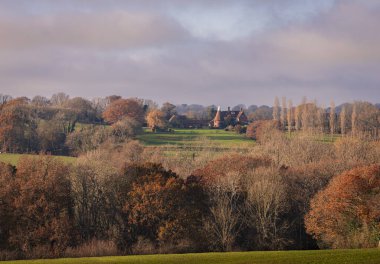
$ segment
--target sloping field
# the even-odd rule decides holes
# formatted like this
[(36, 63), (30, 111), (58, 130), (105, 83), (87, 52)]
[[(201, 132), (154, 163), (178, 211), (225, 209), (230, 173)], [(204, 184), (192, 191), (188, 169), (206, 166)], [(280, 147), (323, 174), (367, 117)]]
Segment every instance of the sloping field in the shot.
[[(22, 156), (35, 156), (31, 154), (15, 154), (5, 153), (1, 153), (0, 156), (0, 162), (9, 163), (16, 166), (19, 160)], [(66, 162), (74, 162), (76, 158), (75, 157), (61, 156), (53, 156)]]
[(251, 140), (242, 135), (237, 134), (233, 132), (215, 129), (175, 129), (174, 132), (165, 132), (153, 133), (148, 130), (145, 130), (144, 134), (140, 135), (137, 137), (144, 145), (149, 146), (156, 146), (189, 147), (205, 147), (205, 145), (209, 144), (215, 147), (225, 148), (238, 147), (244, 148), (249, 147), (254, 145), (254, 141)]
[(380, 250), (376, 249), (368, 250), (332, 250), (310, 251), (294, 251), (254, 252), (218, 253), (189, 254), (163, 255), (131, 256), (115, 257), (84, 258), (72, 259), (41, 260), (19, 261), (6, 261), (2, 263), (32, 264), (43, 263), (60, 264), (66, 263), (75, 264), (99, 263), (120, 264), (172, 264), (176, 263), (185, 264), (307, 264), (317, 264), (321, 263), (326, 264), (380, 264)]

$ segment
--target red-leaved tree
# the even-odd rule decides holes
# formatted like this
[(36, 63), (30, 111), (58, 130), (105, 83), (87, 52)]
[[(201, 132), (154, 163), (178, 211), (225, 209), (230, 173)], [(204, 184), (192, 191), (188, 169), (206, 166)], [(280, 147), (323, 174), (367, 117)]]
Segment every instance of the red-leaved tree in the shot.
[(307, 231), (320, 241), (335, 248), (360, 247), (374, 247), (379, 243), (380, 233), (380, 166), (376, 165), (369, 166), (358, 168), (343, 173), (332, 179), (328, 186), (324, 190), (319, 192), (311, 202), (311, 211), (306, 215), (305, 222)]

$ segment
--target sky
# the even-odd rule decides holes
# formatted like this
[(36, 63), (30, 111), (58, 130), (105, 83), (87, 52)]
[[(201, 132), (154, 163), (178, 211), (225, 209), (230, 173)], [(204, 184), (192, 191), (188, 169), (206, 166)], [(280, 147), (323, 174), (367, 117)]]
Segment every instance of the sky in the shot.
[(285, 96), (298, 104), (304, 96), (327, 106), (333, 99), (336, 104), (360, 100), (380, 103), (380, 1), (376, 0), (157, 0), (66, 0), (59, 1), (43, 0), (0, 0), (0, 93), (15, 96), (29, 96), (42, 95), (48, 97), (57, 92), (64, 92), (72, 97), (79, 96), (90, 98), (117, 95), (150, 99), (160, 103), (168, 101), (176, 104), (231, 105), (241, 104), (272, 105), (275, 97)]

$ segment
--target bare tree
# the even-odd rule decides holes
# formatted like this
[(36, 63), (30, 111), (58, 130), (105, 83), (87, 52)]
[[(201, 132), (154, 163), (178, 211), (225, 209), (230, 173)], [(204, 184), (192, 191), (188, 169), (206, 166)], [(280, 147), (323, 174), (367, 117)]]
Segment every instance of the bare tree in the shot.
[(279, 100), (277, 96), (275, 98), (273, 109), (273, 120), (274, 120), (278, 121), (279, 119)]
[(5, 104), (13, 98), (9, 95), (1, 94), (0, 94), (0, 106)]
[(287, 116), (286, 111), (286, 97), (282, 97), (281, 111), (280, 114), (281, 127), (285, 130), (286, 126), (286, 120)]
[(335, 107), (335, 105), (334, 101), (331, 101), (330, 106), (330, 120), (329, 118), (330, 126), (330, 132), (333, 137), (334, 132), (335, 134), (336, 124)]
[(281, 214), (286, 211), (286, 196), (285, 185), (282, 181), (282, 179), (277, 170), (273, 168), (262, 168), (251, 172), (252, 173), (248, 176), (247, 189), (247, 201), (246, 205), (248, 225), (252, 226), (257, 230), (258, 236), (257, 243), (264, 249), (279, 249), (288, 242), (282, 235), (286, 228), (287, 224), (281, 221)]
[(358, 103), (354, 102), (353, 107), (351, 119), (352, 135), (355, 136), (357, 131), (356, 132), (357, 128), (357, 104)]
[(300, 130), (300, 125), (301, 127), (300, 120), (300, 113), (301, 111), (300, 106), (296, 106), (295, 109), (294, 117), (295, 123), (295, 130), (298, 130), (296, 131)]
[(302, 129), (303, 131), (307, 131), (309, 129), (309, 125), (310, 115), (309, 106), (305, 100), (306, 100), (304, 97), (301, 107), (301, 117)]
[(319, 127), (321, 133), (325, 132), (324, 131), (325, 125), (325, 108), (322, 104), (322, 106), (318, 108), (317, 117), (318, 122), (317, 126)]
[(290, 135), (292, 129), (293, 113), (293, 105), (292, 100), (289, 100), (288, 103), (287, 117), (288, 131)]
[(219, 178), (217, 182), (212, 184), (209, 189), (209, 193), (211, 198), (210, 216), (208, 221), (206, 221), (205, 228), (210, 234), (213, 240), (213, 244), (220, 249), (224, 251), (230, 251), (241, 228), (241, 222), (240, 220), (242, 216), (241, 209), (239, 204), (241, 195), (240, 196), (239, 175), (236, 173), (228, 173), (226, 177)]
[(50, 103), (55, 106), (63, 106), (69, 99), (69, 95), (68, 95), (64, 93), (60, 92), (61, 93), (53, 94), (50, 100)]
[(340, 113), (339, 118), (340, 116), (340, 122), (341, 134), (342, 136), (345, 135), (346, 131), (346, 108), (347, 107), (343, 106)]

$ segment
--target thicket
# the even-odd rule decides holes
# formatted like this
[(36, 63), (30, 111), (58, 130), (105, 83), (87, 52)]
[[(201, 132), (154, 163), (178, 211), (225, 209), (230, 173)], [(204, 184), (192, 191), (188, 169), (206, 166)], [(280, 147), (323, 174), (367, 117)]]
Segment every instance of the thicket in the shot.
[[(121, 254), (168, 253), (214, 251), (249, 250), (310, 249), (329, 247), (374, 247), (379, 241), (379, 208), (378, 167), (374, 166), (380, 159), (380, 144), (376, 141), (345, 136), (333, 143), (315, 140), (312, 135), (301, 135), (290, 137), (273, 129), (271, 137), (267, 137), (246, 154), (212, 154), (212, 148), (207, 148), (195, 157), (179, 153), (168, 156), (157, 150), (146, 149), (136, 141), (107, 144), (80, 156), (75, 164), (67, 165), (50, 156), (24, 157), (16, 167), (1, 163), (0, 181), (0, 245), (2, 258), (29, 258)], [(359, 165), (362, 169), (351, 170)]]

